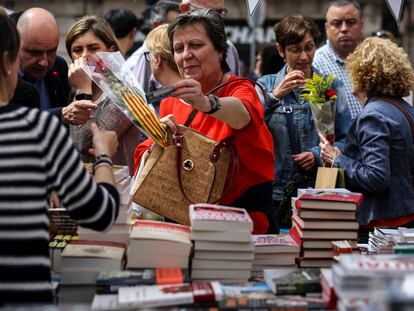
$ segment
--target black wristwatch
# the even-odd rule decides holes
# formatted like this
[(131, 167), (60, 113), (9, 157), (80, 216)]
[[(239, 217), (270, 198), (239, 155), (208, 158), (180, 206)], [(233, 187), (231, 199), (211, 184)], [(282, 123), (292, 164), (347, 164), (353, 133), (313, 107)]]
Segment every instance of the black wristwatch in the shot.
[(84, 93), (80, 93), (75, 95), (75, 100), (92, 100), (92, 96), (93, 95)]
[(221, 104), (217, 96), (213, 94), (208, 94), (207, 96), (211, 105), (211, 107), (210, 111), (204, 113), (208, 114), (212, 114), (217, 111), (221, 108)]

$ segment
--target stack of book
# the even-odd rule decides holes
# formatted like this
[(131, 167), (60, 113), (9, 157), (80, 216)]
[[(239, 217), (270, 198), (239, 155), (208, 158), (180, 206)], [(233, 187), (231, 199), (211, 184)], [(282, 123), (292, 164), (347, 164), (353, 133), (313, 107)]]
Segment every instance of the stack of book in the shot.
[[(388, 297), (391, 290), (391, 286), (402, 288), (405, 276), (414, 273), (414, 256), (405, 254), (357, 255), (359, 254), (341, 254), (339, 264), (334, 265), (332, 269), (333, 281), (334, 287), (337, 295), (340, 300), (345, 299), (362, 299), (367, 300), (377, 297)], [(408, 283), (403, 287), (411, 287)]]
[(368, 244), (369, 252), (373, 254), (390, 254), (393, 252), (393, 248), (397, 245), (401, 243), (402, 240), (398, 229), (379, 228), (375, 227), (373, 232), (369, 232), (369, 237)]
[(271, 269), (280, 267), (283, 268), (296, 267), (296, 260), (299, 256), (300, 250), (299, 244), (288, 234), (269, 234), (267, 235), (253, 235), (255, 245), (254, 252), (254, 258), (252, 272), (253, 275), (260, 275), (264, 269)]
[(158, 221), (142, 220), (138, 220), (132, 225), (129, 237), (129, 243), (127, 252), (128, 256), (127, 269), (155, 268), (180, 268), (187, 269), (192, 245), (190, 238), (190, 227), (182, 225)]
[(192, 267), (191, 276), (193, 280), (218, 280), (224, 282), (238, 282), (247, 281), (251, 275), (252, 263), (254, 256), (254, 244), (251, 233), (253, 229), (253, 223), (248, 213), (243, 209), (210, 204), (195, 204), (190, 206), (191, 238), (194, 242), (194, 254), (192, 262)]
[(60, 273), (61, 261), (61, 256), (64, 249), (72, 240), (79, 240), (79, 236), (75, 235), (57, 235), (53, 237), (49, 243), (49, 254), (51, 265), (51, 271), (55, 273)]
[[(130, 186), (130, 181), (131, 179), (128, 166), (114, 165), (113, 169), (115, 184), (120, 195), (120, 204), (117, 218), (111, 228), (107, 231), (103, 232), (99, 232), (89, 229), (81, 227), (78, 227), (78, 234), (81, 239), (89, 240), (108, 241), (117, 242), (127, 244), (128, 242), (130, 225), (133, 223), (129, 214), (129, 208), (131, 203)], [(84, 165), (89, 172), (91, 170), (92, 164), (88, 163)]]
[(293, 209), (291, 235), (302, 247), (299, 263), (299, 267), (329, 267), (333, 264), (332, 240), (348, 240), (352, 247), (356, 249), (357, 232), (359, 225), (355, 218), (355, 212), (358, 206), (362, 203), (363, 197), (361, 193), (354, 193), (344, 189), (300, 189), (298, 192), (298, 198), (292, 198), (292, 207)]
[(99, 272), (109, 270), (119, 270), (124, 268), (125, 260), (125, 244), (102, 241), (78, 240), (71, 240), (62, 251), (60, 271), (61, 275), (61, 285), (95, 285)]

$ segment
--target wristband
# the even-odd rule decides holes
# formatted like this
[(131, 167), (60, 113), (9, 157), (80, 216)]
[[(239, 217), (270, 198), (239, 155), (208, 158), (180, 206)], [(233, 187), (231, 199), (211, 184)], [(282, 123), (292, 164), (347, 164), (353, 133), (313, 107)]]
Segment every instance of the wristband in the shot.
[(92, 170), (94, 175), (96, 169), (100, 164), (104, 163), (112, 167), (113, 165), (113, 163), (109, 156), (108, 156), (105, 154), (99, 154), (98, 156), (97, 154), (95, 161), (93, 165), (93, 169)]
[(84, 93), (80, 93), (75, 95), (75, 100), (92, 100), (92, 96), (93, 95)]
[(211, 109), (207, 112), (204, 113), (208, 114), (212, 114), (219, 110), (221, 108), (221, 104), (217, 96), (213, 94), (208, 94), (208, 98), (211, 105)]

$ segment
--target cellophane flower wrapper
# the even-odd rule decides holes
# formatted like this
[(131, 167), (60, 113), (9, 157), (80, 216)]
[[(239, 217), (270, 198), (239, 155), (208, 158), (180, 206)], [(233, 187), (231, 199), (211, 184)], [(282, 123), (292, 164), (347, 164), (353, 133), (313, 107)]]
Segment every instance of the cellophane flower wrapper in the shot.
[(142, 131), (147, 137), (151, 137), (156, 143), (163, 147), (167, 147), (167, 133), (165, 129), (159, 121), (153, 107), (147, 103), (145, 93), (126, 65), (125, 61), (121, 53), (119, 52), (99, 52), (89, 59), (87, 65), (81, 63), (81, 67), (95, 83), (127, 117), (130, 121)]
[(335, 125), (336, 103), (336, 91), (331, 88), (333, 79), (332, 76), (319, 76), (314, 73), (312, 79), (308, 79), (305, 85), (302, 97), (308, 101), (311, 109), (316, 130), (327, 138), (330, 143), (333, 144), (335, 139)]

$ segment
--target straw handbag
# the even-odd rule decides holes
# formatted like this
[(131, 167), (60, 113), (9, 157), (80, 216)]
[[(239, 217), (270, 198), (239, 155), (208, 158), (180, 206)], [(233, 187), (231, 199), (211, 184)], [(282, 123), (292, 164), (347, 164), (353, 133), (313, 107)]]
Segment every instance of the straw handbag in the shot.
[[(168, 132), (169, 146), (163, 149), (159, 145), (154, 146), (137, 182), (137, 189), (134, 195), (134, 202), (152, 211), (182, 224), (189, 225), (188, 207), (190, 203), (206, 202), (217, 202), (231, 187), (234, 181), (237, 170), (237, 162), (235, 154), (229, 147), (231, 138), (218, 142), (190, 128), (179, 125), (176, 133)], [(232, 162), (232, 177), (227, 183), (226, 191), (225, 188), (230, 162)]]

